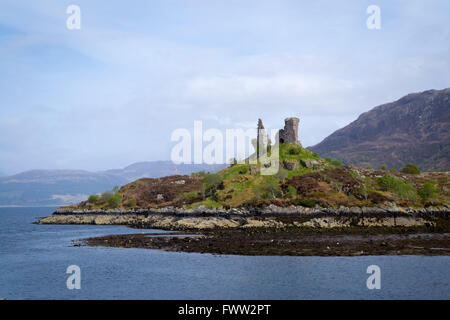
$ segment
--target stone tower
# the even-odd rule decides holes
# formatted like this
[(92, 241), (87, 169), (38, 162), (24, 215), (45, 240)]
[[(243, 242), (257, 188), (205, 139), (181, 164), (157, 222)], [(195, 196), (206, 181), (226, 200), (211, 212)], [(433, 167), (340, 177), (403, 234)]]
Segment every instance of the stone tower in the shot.
[(285, 124), (284, 129), (280, 129), (278, 133), (278, 140), (280, 144), (285, 143), (294, 143), (300, 146), (301, 146), (301, 144), (298, 138), (298, 132), (299, 118), (294, 117), (290, 117), (285, 119)]
[(267, 150), (269, 142), (268, 136), (265, 129), (261, 119), (258, 119), (257, 131), (256, 150), (257, 158), (258, 158), (267, 152)]

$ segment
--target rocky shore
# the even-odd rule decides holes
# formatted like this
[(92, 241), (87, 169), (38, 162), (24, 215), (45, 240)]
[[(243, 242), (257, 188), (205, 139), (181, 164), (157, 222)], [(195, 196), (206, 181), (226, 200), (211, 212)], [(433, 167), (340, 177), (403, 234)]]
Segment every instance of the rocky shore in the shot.
[(77, 224), (124, 225), (137, 228), (170, 230), (175, 232), (162, 234), (135, 234), (111, 235), (81, 240), (74, 245), (105, 246), (156, 249), (175, 251), (221, 254), (258, 255), (296, 255), (300, 256), (315, 255), (324, 256), (389, 255), (413, 254), (428, 255), (450, 255), (450, 227), (449, 210), (445, 208), (434, 208), (416, 209), (395, 207), (377, 208), (348, 208), (342, 207), (338, 209), (294, 207), (281, 208), (273, 205), (262, 209), (210, 209), (198, 207), (190, 210), (175, 208), (123, 210), (88, 210), (65, 208), (60, 208), (51, 216), (40, 219), (37, 224)]
[(419, 209), (395, 207), (375, 208), (342, 207), (335, 209), (315, 207), (311, 208), (293, 206), (289, 207), (279, 207), (272, 205), (265, 208), (241, 209), (208, 209), (200, 206), (194, 209), (169, 208), (153, 209), (137, 209), (127, 210), (121, 209), (95, 210), (60, 208), (51, 216), (40, 219), (37, 223), (42, 224), (87, 224), (110, 225), (125, 225), (142, 228), (155, 228), (167, 230), (200, 230), (216, 228), (251, 228), (256, 227), (275, 228), (298, 227), (325, 228), (341, 228), (353, 226), (371, 227), (376, 226), (435, 226), (437, 219), (448, 219), (450, 210), (444, 207), (440, 208), (423, 208)]

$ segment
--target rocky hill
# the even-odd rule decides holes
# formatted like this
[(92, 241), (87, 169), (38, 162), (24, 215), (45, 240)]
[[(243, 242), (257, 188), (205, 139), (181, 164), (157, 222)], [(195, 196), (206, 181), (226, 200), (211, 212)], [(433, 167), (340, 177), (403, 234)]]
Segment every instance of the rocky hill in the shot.
[(442, 90), (432, 90), (410, 94), (394, 102), (381, 105), (359, 116), (357, 120), (330, 135), (320, 143), (308, 149), (319, 154), (325, 158), (335, 158), (346, 164), (351, 164), (362, 167), (372, 166), (379, 169), (382, 165), (398, 169), (408, 163), (414, 163), (423, 171), (445, 171), (450, 170), (450, 88)]

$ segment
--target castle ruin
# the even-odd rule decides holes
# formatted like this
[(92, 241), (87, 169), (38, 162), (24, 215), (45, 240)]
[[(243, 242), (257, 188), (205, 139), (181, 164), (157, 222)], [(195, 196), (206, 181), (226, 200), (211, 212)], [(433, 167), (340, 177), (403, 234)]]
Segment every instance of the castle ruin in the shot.
[[(276, 136), (276, 143), (282, 144), (285, 143), (292, 143), (302, 147), (302, 146), (298, 138), (298, 132), (299, 118), (294, 117), (290, 117), (285, 119), (285, 123), (284, 128), (279, 130)], [(271, 143), (263, 124), (261, 119), (258, 119), (257, 130), (257, 138), (252, 142), (254, 147), (255, 147), (257, 158), (259, 158), (266, 153), (270, 144)]]

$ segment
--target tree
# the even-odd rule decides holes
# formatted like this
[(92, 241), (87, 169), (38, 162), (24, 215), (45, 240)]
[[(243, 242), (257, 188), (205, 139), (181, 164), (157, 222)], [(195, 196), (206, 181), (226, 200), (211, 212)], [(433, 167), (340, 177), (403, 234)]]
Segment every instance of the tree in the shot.
[(108, 206), (111, 208), (115, 208), (119, 207), (122, 201), (122, 196), (119, 194), (114, 194), (107, 200)]
[(403, 167), (400, 171), (403, 173), (412, 174), (420, 174), (420, 171), (417, 166), (411, 163), (409, 163)]
[(223, 179), (217, 174), (206, 174), (203, 176), (202, 183), (202, 189), (203, 197), (204, 199), (213, 195), (214, 195), (217, 190), (223, 189)]
[(423, 186), (418, 191), (419, 196), (422, 198), (423, 202), (428, 202), (428, 201), (436, 196), (436, 192), (437, 192), (435, 185), (431, 182), (427, 182), (423, 184)]
[(97, 203), (98, 199), (99, 199), (98, 195), (90, 195), (88, 199), (88, 202), (93, 204)]

